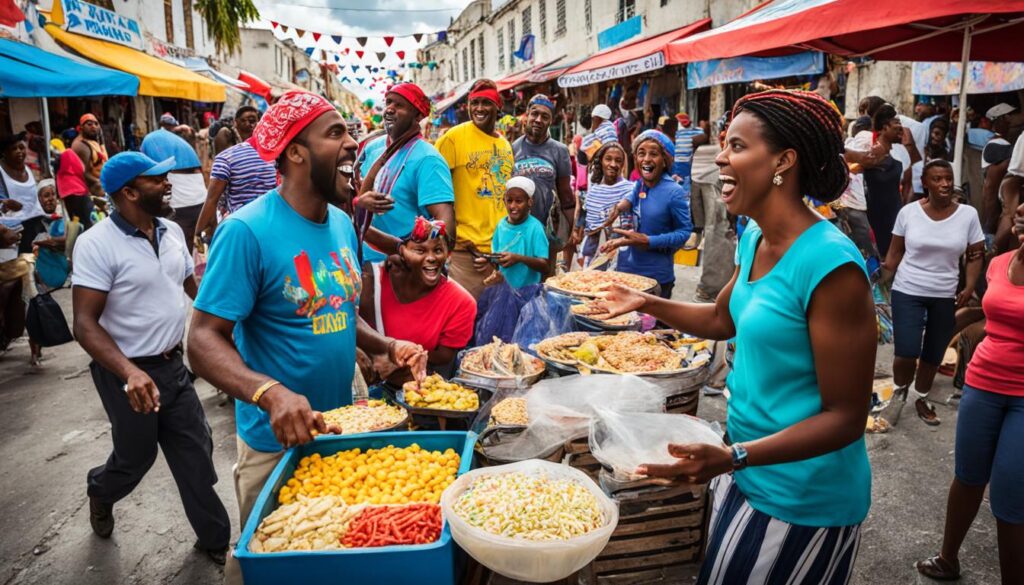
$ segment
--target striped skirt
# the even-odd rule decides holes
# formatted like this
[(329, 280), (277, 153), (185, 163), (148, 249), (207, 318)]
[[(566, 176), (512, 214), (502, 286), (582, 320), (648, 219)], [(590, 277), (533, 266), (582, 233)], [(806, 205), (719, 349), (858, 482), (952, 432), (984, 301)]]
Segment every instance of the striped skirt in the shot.
[(753, 509), (733, 481), (732, 475), (724, 475), (715, 479), (711, 485), (714, 495), (709, 541), (698, 585), (844, 585), (849, 582), (860, 542), (860, 525), (825, 528), (802, 526), (787, 523)]

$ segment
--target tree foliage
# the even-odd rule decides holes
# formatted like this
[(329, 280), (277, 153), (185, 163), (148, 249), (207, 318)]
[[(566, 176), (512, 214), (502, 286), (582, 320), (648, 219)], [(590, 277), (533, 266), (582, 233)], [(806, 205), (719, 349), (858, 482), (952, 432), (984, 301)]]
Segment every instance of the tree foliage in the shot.
[(259, 19), (259, 12), (251, 0), (197, 0), (196, 8), (204, 17), (209, 35), (213, 38), (217, 52), (224, 55), (228, 55), (237, 52), (241, 46), (241, 40), (240, 29), (247, 23)]

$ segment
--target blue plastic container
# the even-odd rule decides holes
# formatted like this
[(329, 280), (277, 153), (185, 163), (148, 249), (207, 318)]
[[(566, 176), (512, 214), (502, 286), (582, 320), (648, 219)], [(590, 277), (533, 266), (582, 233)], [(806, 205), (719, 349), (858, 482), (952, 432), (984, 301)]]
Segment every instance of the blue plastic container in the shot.
[(364, 450), (393, 446), (406, 447), (415, 443), (425, 450), (442, 451), (451, 448), (460, 454), (461, 461), (457, 476), (470, 471), (477, 434), (471, 432), (429, 431), (425, 432), (390, 432), (342, 436), (322, 437), (311, 443), (288, 450), (265, 484), (243, 529), (234, 554), (239, 561), (246, 585), (279, 585), (283, 583), (325, 583), (409, 585), (443, 584), (448, 585), (455, 583), (455, 546), (446, 522), (438, 542), (422, 545), (393, 546), (325, 551), (262, 553), (248, 552), (249, 543), (262, 519), (278, 507), (277, 496), (280, 489), (293, 474), (301, 458), (316, 453), (325, 456), (356, 448)]

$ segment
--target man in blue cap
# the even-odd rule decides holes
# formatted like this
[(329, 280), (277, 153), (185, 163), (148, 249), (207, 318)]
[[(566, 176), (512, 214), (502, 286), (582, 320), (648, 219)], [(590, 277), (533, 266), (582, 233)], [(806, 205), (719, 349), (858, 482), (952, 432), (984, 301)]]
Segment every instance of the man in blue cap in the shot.
[(212, 458), (212, 440), (205, 414), (181, 356), (187, 306), (185, 295), (194, 298), (197, 290), (193, 264), (181, 227), (165, 218), (170, 212), (171, 185), (166, 176), (175, 165), (174, 157), (158, 163), (140, 152), (124, 152), (113, 157), (104, 165), (100, 178), (103, 188), (113, 199), (117, 210), (79, 237), (74, 250), (72, 286), (75, 337), (93, 360), (89, 369), (112, 426), (113, 451), (105, 464), (88, 471), (88, 489), (91, 525), (98, 537), (109, 538), (114, 528), (113, 505), (133, 491), (155, 460), (160, 446), (176, 482), (190, 524), (198, 537), (196, 548), (204, 550), (213, 561), (223, 565), (230, 534), (228, 514), (213, 487), (217, 480)]

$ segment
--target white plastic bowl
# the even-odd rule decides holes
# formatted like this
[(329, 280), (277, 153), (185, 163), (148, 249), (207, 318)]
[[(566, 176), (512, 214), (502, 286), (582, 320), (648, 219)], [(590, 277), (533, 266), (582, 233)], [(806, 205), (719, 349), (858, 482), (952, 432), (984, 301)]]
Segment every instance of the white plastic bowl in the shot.
[[(544, 583), (563, 579), (587, 565), (604, 549), (617, 525), (619, 513), (616, 503), (605, 495), (597, 484), (583, 472), (571, 467), (542, 460), (532, 459), (510, 464), (473, 470), (456, 479), (444, 492), (441, 499), (441, 505), (444, 516), (449, 525), (453, 539), (469, 554), (482, 565), (506, 577), (534, 583)], [(555, 479), (573, 479), (585, 486), (597, 499), (604, 513), (604, 525), (586, 534), (562, 541), (534, 541), (496, 535), (468, 524), (454, 512), (454, 505), (458, 498), (478, 478), (509, 472), (518, 472)]]

